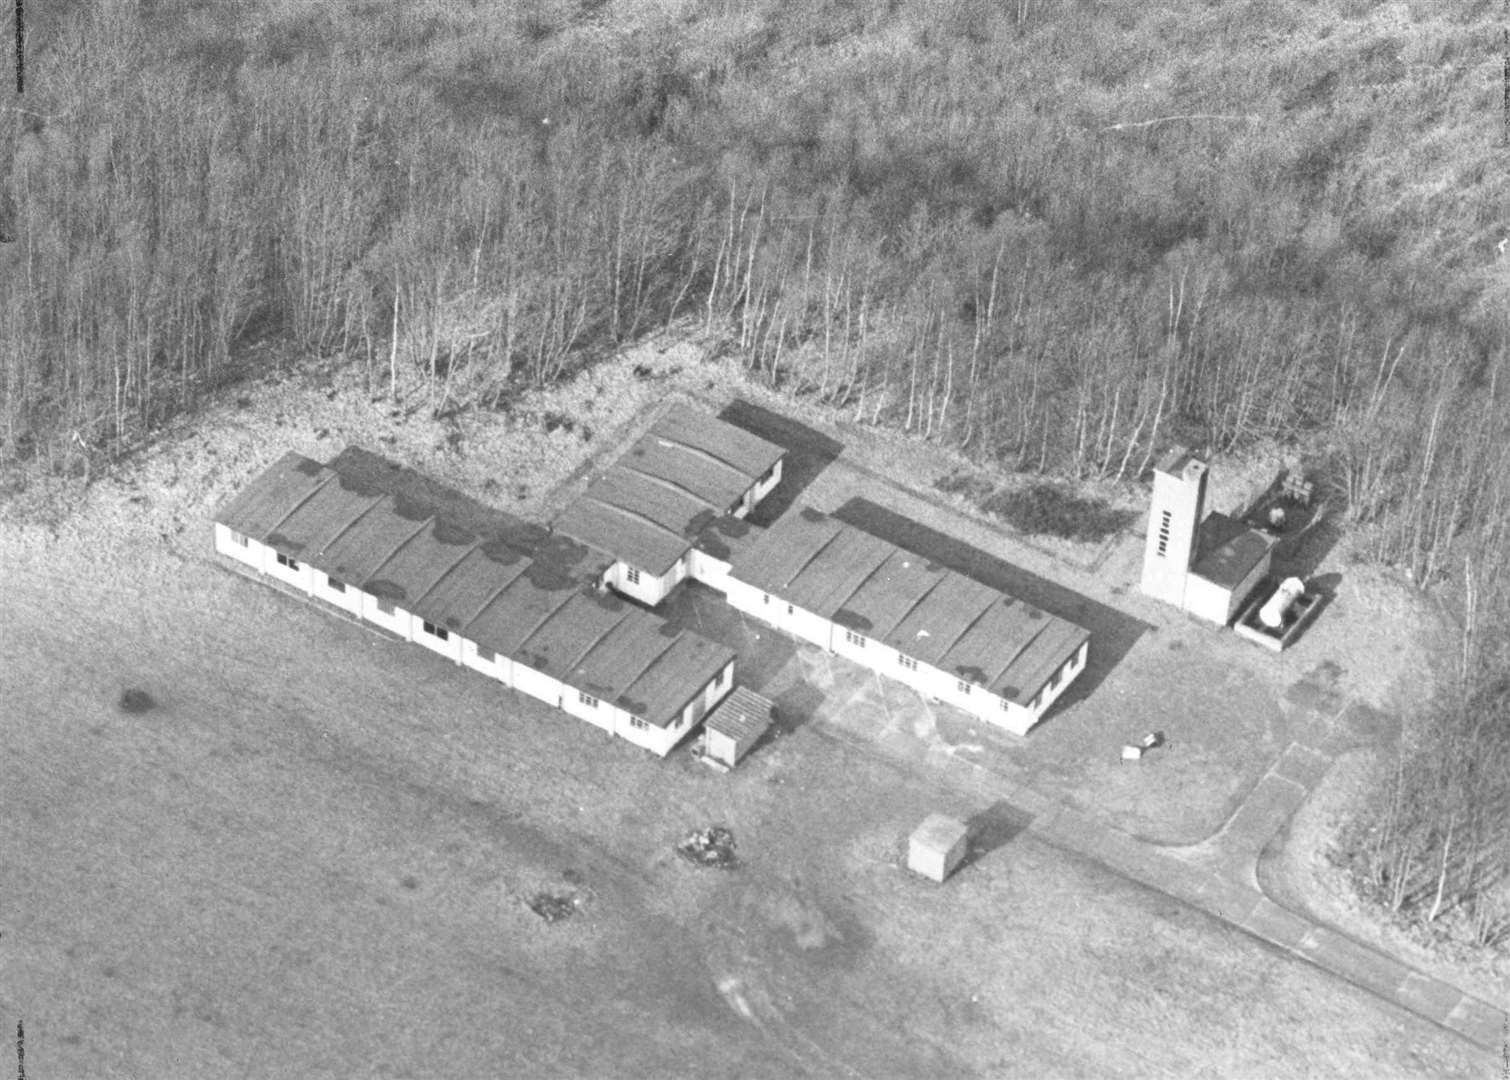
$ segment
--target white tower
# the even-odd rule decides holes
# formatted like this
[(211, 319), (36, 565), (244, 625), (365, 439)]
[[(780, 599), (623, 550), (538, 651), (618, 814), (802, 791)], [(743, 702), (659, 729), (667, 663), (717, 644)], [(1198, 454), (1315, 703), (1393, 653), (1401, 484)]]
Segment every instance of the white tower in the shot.
[(1156, 467), (1141, 584), (1142, 592), (1183, 609), (1187, 576), (1195, 558), (1197, 529), (1203, 516), (1207, 466), (1181, 446), (1169, 451)]

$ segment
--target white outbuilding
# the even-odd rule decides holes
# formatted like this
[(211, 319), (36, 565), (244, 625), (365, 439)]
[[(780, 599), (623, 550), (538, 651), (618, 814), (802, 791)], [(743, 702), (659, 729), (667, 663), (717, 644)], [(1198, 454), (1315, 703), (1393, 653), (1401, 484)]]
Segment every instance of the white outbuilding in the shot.
[(910, 871), (928, 879), (942, 883), (962, 862), (968, 851), (969, 830), (965, 823), (943, 814), (931, 814), (909, 837), (907, 866)]

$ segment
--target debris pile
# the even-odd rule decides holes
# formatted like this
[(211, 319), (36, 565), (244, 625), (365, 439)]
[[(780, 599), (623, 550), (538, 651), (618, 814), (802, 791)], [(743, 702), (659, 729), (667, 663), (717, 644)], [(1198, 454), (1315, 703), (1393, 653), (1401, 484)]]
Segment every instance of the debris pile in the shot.
[(1122, 753), (1122, 760), (1140, 760), (1146, 752), (1164, 744), (1164, 734), (1160, 730), (1146, 734), (1137, 744), (1124, 745)]
[(674, 847), (678, 855), (695, 865), (731, 870), (737, 864), (734, 851), (735, 841), (732, 832), (723, 826), (711, 826), (704, 829), (694, 830)]
[(554, 923), (568, 918), (575, 913), (580, 902), (576, 895), (560, 895), (542, 892), (537, 894), (527, 902), (527, 906), (548, 923)]

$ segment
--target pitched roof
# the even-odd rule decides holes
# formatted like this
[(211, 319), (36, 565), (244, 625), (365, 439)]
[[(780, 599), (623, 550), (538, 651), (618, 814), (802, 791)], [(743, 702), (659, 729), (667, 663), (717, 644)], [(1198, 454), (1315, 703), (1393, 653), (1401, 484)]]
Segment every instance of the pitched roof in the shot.
[(555, 530), (612, 554), (629, 565), (661, 577), (671, 569), (712, 521), (730, 512), (786, 452), (780, 447), (721, 420), (681, 405), (669, 409), (656, 424), (587, 488), (554, 522)]
[(704, 504), (673, 487), (614, 465), (566, 508), (554, 523), (556, 531), (612, 554), (629, 565), (658, 576), (665, 574), (692, 547), (692, 535), (715, 516)]
[(401, 601), (406, 610), (472, 640), (479, 647), (517, 660), (595, 696), (624, 700), (631, 712), (658, 726), (666, 726), (735, 655), (732, 651), (674, 628), (656, 616), (589, 590), (612, 560), (600, 552), (487, 507), (378, 456), (351, 447), (326, 466), (296, 454), (284, 455), (231, 500), (215, 519), (238, 532), (275, 547), (367, 592)]
[(735, 687), (716, 708), (705, 723), (707, 729), (741, 741), (756, 739), (769, 728), (772, 721), (773, 702), (745, 686), (741, 685)]
[(1089, 631), (807, 507), (783, 517), (735, 557), (731, 571), (736, 578), (883, 643), (907, 655), (1024, 706), (1031, 702), (1051, 677), (1089, 636)]
[(690, 633), (682, 633), (673, 638), (670, 645), (624, 690), (613, 700), (617, 707), (664, 728), (720, 672), (736, 658), (733, 650)]
[(287, 452), (224, 506), (216, 517), (217, 521), (234, 531), (261, 541), (306, 498), (328, 479), (321, 464), (294, 452)]
[(1213, 512), (1199, 525), (1197, 539), (1197, 554), (1191, 573), (1224, 588), (1234, 589), (1262, 559), (1275, 543), (1273, 538), (1225, 514)]
[(785, 449), (742, 428), (685, 405), (677, 404), (670, 408), (651, 429), (650, 435), (673, 443), (689, 451), (695, 451), (717, 460), (748, 477), (751, 483), (763, 476), (785, 455)]

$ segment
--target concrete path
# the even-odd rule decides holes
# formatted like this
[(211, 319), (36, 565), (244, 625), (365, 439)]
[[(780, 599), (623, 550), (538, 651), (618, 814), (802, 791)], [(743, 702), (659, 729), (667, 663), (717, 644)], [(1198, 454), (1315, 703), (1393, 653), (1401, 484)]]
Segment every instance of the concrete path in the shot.
[(1260, 853), (1307, 797), (1331, 765), (1332, 756), (1297, 742), (1288, 747), (1218, 834), (1191, 848), (1164, 847), (1129, 836), (959, 755), (927, 755), (925, 744), (902, 729), (891, 728), (870, 739), (825, 718), (814, 726), (821, 736), (847, 744), (863, 753), (880, 755), (918, 774), (930, 774), (987, 802), (1007, 801), (1030, 819), (1027, 829), (1045, 841), (1092, 860), (1132, 880), (1169, 895), (1241, 929), (1490, 1050), (1501, 1051), (1508, 1026), (1505, 1011), (1415, 969), (1397, 959), (1273, 902), (1258, 886), (1256, 867)]

